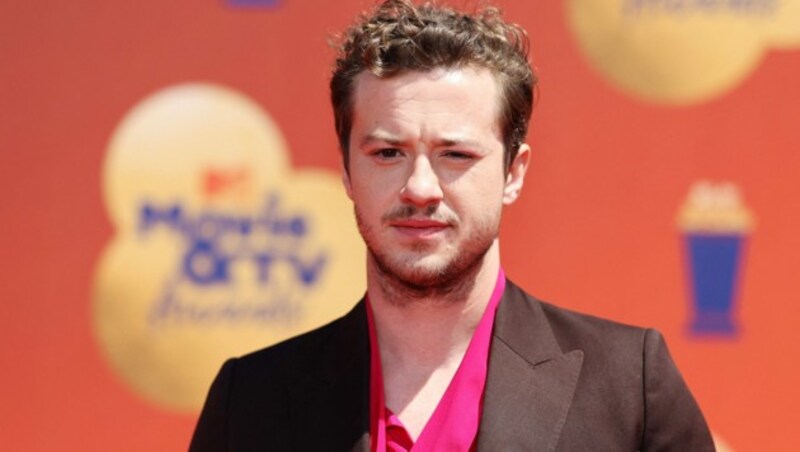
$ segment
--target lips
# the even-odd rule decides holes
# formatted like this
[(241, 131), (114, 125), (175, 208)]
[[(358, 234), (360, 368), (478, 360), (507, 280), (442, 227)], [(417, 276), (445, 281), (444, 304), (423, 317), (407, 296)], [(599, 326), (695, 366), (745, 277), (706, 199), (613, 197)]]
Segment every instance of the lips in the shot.
[(390, 222), (390, 226), (396, 231), (404, 235), (416, 238), (426, 238), (431, 237), (443, 232), (451, 227), (449, 223), (428, 219), (410, 219), (397, 220)]

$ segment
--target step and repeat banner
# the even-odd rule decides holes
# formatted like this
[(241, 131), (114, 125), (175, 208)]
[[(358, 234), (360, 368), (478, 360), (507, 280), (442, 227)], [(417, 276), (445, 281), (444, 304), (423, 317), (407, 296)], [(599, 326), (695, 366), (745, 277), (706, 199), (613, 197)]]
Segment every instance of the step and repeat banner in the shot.
[[(364, 251), (340, 177), (340, 161), (326, 89), (333, 56), (329, 43), (371, 1), (221, 0), (29, 2), (14, 0), (0, 4), (0, 176), (3, 184), (0, 343), (0, 430), (6, 450), (185, 450), (211, 379), (224, 361), (319, 326), (349, 310), (365, 290)], [(800, 304), (796, 303), (800, 243), (800, 0), (505, 0), (499, 3), (507, 18), (524, 26), (531, 36), (533, 61), (542, 81), (529, 137), (534, 153), (523, 196), (506, 211), (500, 241), (506, 274), (533, 294), (569, 308), (661, 330), (707, 418), (720, 451), (793, 450), (800, 448), (797, 408), (800, 403)]]

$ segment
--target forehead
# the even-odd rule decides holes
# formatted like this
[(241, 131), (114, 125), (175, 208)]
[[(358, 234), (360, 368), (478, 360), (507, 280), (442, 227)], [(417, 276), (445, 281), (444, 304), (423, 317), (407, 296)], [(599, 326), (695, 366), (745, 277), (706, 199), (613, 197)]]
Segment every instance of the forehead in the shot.
[(425, 72), (408, 71), (386, 78), (380, 78), (368, 72), (363, 72), (356, 77), (353, 103), (354, 129), (368, 133), (370, 129), (378, 128), (399, 129), (388, 131), (396, 133), (451, 132), (455, 133), (488, 134), (494, 137), (499, 136), (499, 119), (500, 89), (496, 78), (488, 69), (465, 67), (461, 68), (439, 68)]

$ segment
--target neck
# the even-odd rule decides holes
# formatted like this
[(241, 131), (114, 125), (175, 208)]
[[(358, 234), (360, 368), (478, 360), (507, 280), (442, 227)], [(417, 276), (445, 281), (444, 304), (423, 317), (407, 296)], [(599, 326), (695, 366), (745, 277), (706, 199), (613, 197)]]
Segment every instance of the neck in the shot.
[(378, 269), (372, 259), (368, 259), (368, 294), (373, 312), (382, 359), (403, 366), (414, 366), (419, 369), (433, 369), (454, 361), (460, 361), (484, 312), (496, 283), (499, 266), (499, 245), (496, 239), (487, 252), (475, 268), (465, 272), (463, 277), (443, 288), (430, 288), (423, 291), (405, 290)]

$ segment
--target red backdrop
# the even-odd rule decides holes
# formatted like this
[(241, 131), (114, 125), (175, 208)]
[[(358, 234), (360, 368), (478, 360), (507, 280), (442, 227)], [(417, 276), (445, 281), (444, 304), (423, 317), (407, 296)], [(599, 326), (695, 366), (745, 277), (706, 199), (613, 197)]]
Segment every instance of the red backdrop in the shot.
[[(566, 2), (503, 1), (506, 16), (528, 28), (533, 44), (533, 56), (542, 81), (529, 139), (535, 152), (522, 198), (505, 213), (501, 249), (507, 273), (530, 292), (560, 305), (627, 322), (660, 328), (715, 433), (733, 450), (795, 450), (800, 443), (796, 411), (800, 400), (798, 355), (800, 310), (794, 285), (800, 265), (800, 132), (800, 53), (790, 46), (766, 52), (755, 68), (723, 92), (697, 101), (673, 103), (646, 100), (610, 82), (584, 53), (569, 25)], [(231, 87), (253, 99), (272, 116), (286, 139), (294, 167), (338, 169), (339, 161), (326, 89), (332, 53), (326, 45), (328, 35), (343, 28), (367, 1), (309, 2), (282, 0), (271, 6), (240, 7), (220, 1), (38, 2), (11, 0), (0, 6), (0, 179), (4, 188), (0, 204), (0, 225), (4, 251), (0, 271), (0, 401), (0, 430), (6, 450), (182, 450), (188, 443), (197, 414), (177, 413), (142, 398), (115, 373), (101, 351), (92, 328), (92, 281), (97, 262), (113, 231), (102, 200), (101, 177), (109, 140), (122, 118), (139, 101), (161, 88), (189, 81), (206, 81)], [(704, 179), (734, 183), (755, 219), (741, 264), (734, 312), (740, 329), (733, 335), (698, 335), (688, 332), (694, 309), (677, 215), (694, 182)]]

